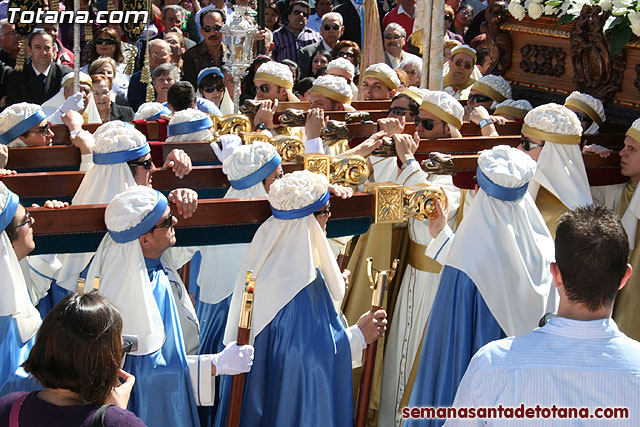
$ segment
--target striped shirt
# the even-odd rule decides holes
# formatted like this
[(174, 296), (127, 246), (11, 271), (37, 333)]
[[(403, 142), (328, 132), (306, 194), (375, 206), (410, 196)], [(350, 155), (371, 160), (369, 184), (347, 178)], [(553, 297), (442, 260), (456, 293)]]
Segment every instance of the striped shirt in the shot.
[(628, 419), (583, 419), (561, 420), (557, 418), (537, 419), (477, 419), (473, 420), (449, 419), (446, 426), (469, 425), (581, 425), (640, 425), (640, 343), (622, 334), (612, 318), (584, 321), (557, 317), (552, 319), (543, 327), (523, 336), (508, 338), (490, 343), (480, 349), (472, 359), (458, 389), (453, 406), (458, 408), (519, 407), (522, 403), (526, 407), (571, 408), (589, 408), (590, 415), (594, 415), (597, 408), (628, 408)]
[(297, 63), (299, 50), (306, 46), (319, 41), (322, 39), (321, 34), (306, 27), (296, 36), (296, 35), (284, 26), (273, 33), (274, 48), (272, 54), (273, 59), (278, 62), (280, 62), (285, 59), (290, 59)]

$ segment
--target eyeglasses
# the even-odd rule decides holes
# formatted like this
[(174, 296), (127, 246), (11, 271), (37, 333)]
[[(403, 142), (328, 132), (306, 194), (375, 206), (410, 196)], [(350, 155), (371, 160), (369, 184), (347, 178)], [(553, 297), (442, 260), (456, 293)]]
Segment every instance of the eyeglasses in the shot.
[(349, 58), (353, 58), (356, 56), (355, 53), (349, 52), (340, 51), (335, 55), (338, 57)]
[(491, 102), (494, 100), (491, 97), (479, 94), (471, 94), (473, 95), (469, 95), (468, 100), (476, 103)]
[(95, 40), (95, 44), (98, 45), (102, 44), (111, 45), (116, 45), (117, 41), (109, 38), (98, 38)]
[(218, 32), (221, 31), (222, 27), (221, 25), (215, 25), (213, 26), (208, 26), (202, 27), (203, 30), (208, 33), (214, 31), (214, 32)]
[(259, 90), (264, 93), (268, 93), (271, 89), (271, 87), (269, 85), (265, 84), (259, 86)]
[(542, 147), (544, 146), (544, 141), (542, 144), (538, 144), (533, 142), (527, 137), (525, 135), (521, 135), (521, 142), (525, 151), (529, 151), (535, 148)]
[(329, 215), (330, 213), (330, 202), (328, 202), (323, 209), (318, 211), (314, 212), (314, 216)]
[(292, 14), (297, 15), (301, 15), (305, 18), (308, 18), (309, 14), (307, 12), (300, 10), (294, 10), (293, 9)]
[(165, 58), (170, 56), (170, 53), (166, 52), (158, 53), (159, 52), (155, 52), (149, 55), (154, 58)]
[(172, 212), (173, 211), (170, 211), (168, 217), (164, 221), (157, 225), (155, 225), (148, 231), (152, 233), (155, 229), (164, 228), (170, 228), (173, 224), (173, 220), (174, 216)]
[(225, 89), (225, 85), (223, 84), (218, 84), (220, 85), (211, 86), (207, 86), (202, 88), (203, 91), (207, 93), (211, 93), (215, 91), (222, 91)]
[(17, 225), (17, 229), (19, 227), (21, 227), (27, 224), (31, 227), (33, 223), (33, 219), (29, 211), (26, 211), (24, 221)]
[(404, 115), (409, 108), (401, 107), (396, 107), (398, 106), (394, 107), (389, 107), (388, 110), (388, 115), (392, 114), (395, 115), (401, 116)]
[[(421, 118), (417, 116), (416, 115), (415, 122), (416, 127), (420, 125), (425, 129), (429, 131), (433, 130), (434, 127), (436, 123), (436, 121), (432, 119), (425, 118)], [(446, 124), (446, 122), (442, 121), (441, 122), (442, 124)]]
[(396, 40), (406, 37), (401, 35), (395, 34), (386, 34), (384, 37), (385, 39), (390, 40)]
[(325, 31), (328, 31), (332, 29), (335, 31), (337, 31), (341, 28), (340, 27), (338, 24), (330, 25), (326, 24), (322, 26)]
[(28, 132), (40, 133), (45, 136), (47, 135), (50, 130), (51, 124), (49, 123), (47, 123), (43, 125), (34, 130), (29, 130)]
[(144, 169), (149, 170), (151, 169), (153, 163), (151, 158), (148, 159), (143, 161), (128, 161), (127, 164), (132, 167), (142, 166)]

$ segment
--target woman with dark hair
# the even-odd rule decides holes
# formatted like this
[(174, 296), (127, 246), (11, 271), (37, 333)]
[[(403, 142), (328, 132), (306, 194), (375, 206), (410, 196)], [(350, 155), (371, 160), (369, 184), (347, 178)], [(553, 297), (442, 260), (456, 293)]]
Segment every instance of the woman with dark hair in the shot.
[(311, 67), (309, 75), (317, 78), (319, 76), (315, 74), (321, 69), (324, 68), (326, 69), (330, 61), (333, 59), (331, 53), (324, 51), (317, 51), (311, 59)]
[(275, 3), (270, 3), (265, 6), (265, 27), (273, 32), (281, 27), (280, 20), (280, 11), (278, 7)]
[(343, 58), (347, 59), (352, 62), (355, 68), (355, 73), (353, 81), (356, 85), (358, 83), (359, 75), (359, 69), (360, 59), (361, 53), (359, 45), (352, 41), (348, 40), (342, 40), (337, 43), (334, 47), (331, 52), (333, 59), (339, 58)]
[(199, 97), (204, 98), (216, 104), (223, 115), (233, 114), (233, 102), (225, 84), (225, 77), (222, 71), (217, 67), (204, 68), (198, 75), (196, 96)]
[(464, 36), (472, 20), (473, 16), (473, 7), (467, 4), (463, 4), (455, 13), (454, 21), (450, 25), (449, 30), (459, 35)]
[(121, 64), (125, 65), (125, 59), (122, 52), (121, 42), (116, 31), (109, 27), (104, 27), (96, 32), (89, 54), (89, 58), (88, 65), (100, 57), (107, 56), (113, 58), (119, 66)]
[[(117, 310), (103, 297), (95, 293), (84, 294), (69, 294), (55, 306), (43, 321), (35, 343), (27, 359), (22, 366), (46, 389), (29, 393), (12, 393), (0, 398), (0, 420), (10, 420), (10, 413), (17, 411), (14, 425), (42, 427), (64, 425), (88, 426), (95, 417), (102, 417), (102, 426), (145, 426), (142, 421), (126, 409), (135, 378), (119, 368), (127, 346), (123, 345), (122, 320)], [(100, 408), (103, 404), (112, 406)]]

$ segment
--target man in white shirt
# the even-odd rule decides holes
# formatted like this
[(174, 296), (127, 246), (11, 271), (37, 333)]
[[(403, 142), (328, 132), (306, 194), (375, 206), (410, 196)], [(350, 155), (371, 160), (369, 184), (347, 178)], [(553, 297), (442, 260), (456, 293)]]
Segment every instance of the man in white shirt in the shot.
[[(640, 344), (621, 333), (611, 316), (616, 295), (624, 287), (633, 271), (628, 263), (629, 249), (627, 236), (620, 220), (610, 209), (596, 204), (568, 211), (559, 219), (556, 235), (556, 262), (550, 265), (554, 284), (560, 294), (560, 300), (557, 317), (551, 319), (545, 326), (525, 335), (492, 342), (480, 349), (472, 359), (457, 391), (454, 406), (472, 408), (524, 407), (525, 414), (531, 408), (541, 407), (540, 414), (551, 414), (546, 420), (538, 419), (535, 425), (548, 424), (556, 425), (561, 415), (553, 415), (554, 405), (558, 414), (563, 410), (572, 418), (612, 418), (615, 410), (617, 418), (625, 418), (626, 425), (638, 425), (640, 421)], [(521, 425), (522, 419), (449, 419), (446, 425), (499, 425)]]

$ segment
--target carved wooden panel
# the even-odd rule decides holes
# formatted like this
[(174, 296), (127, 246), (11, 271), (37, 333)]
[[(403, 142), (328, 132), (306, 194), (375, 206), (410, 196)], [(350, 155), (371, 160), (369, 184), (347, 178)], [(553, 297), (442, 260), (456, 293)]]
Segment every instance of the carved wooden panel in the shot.
[(634, 81), (634, 85), (640, 92), (640, 64), (636, 64), (635, 68), (636, 76), (635, 80)]
[(509, 15), (507, 11), (506, 3), (501, 0), (490, 5), (486, 8), (485, 15), (486, 22), (481, 25), (481, 31), (487, 34), (487, 48), (491, 63), (486, 74), (492, 74), (503, 75), (511, 67), (512, 59), (512, 42), (511, 37), (500, 29), (500, 25), (506, 21)]
[(577, 90), (591, 95), (607, 103), (613, 100), (617, 92), (621, 91), (624, 71), (626, 67), (624, 51), (612, 58), (609, 53), (609, 37), (603, 33), (602, 29), (611, 12), (603, 12), (599, 6), (591, 6), (585, 5), (572, 30), (570, 40), (572, 61), (575, 71), (573, 81)]
[(525, 44), (520, 50), (522, 59), (519, 65), (524, 72), (542, 75), (558, 77), (562, 76), (565, 72), (566, 53), (562, 48), (531, 44)]

